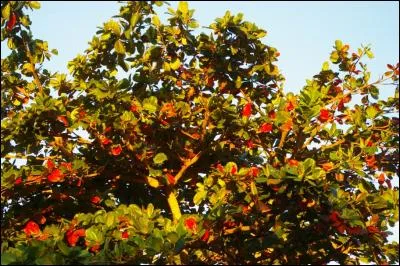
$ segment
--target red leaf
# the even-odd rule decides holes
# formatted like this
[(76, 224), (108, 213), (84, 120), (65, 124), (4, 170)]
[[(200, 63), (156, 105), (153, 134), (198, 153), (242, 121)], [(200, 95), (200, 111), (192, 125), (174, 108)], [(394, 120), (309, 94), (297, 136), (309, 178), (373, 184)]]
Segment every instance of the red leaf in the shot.
[(11, 31), (14, 27), (16, 23), (17, 17), (15, 13), (13, 12), (11, 15), (11, 16), (6, 26), (8, 31)]
[(369, 233), (380, 233), (380, 230), (375, 226), (367, 226), (367, 229)]
[(60, 182), (62, 179), (64, 175), (62, 173), (59, 169), (54, 169), (48, 176), (48, 180), (51, 182)]
[(61, 168), (62, 167), (66, 168), (68, 171), (72, 171), (72, 164), (70, 161), (69, 163), (65, 162), (61, 162), (60, 166), (61, 164)]
[(94, 196), (91, 198), (91, 202), (94, 204), (96, 204), (100, 203), (101, 199), (99, 196)]
[(101, 135), (100, 136), (100, 140), (103, 145), (107, 145), (111, 143), (111, 140), (106, 137), (107, 136)]
[(321, 122), (325, 122), (329, 120), (330, 120), (331, 116), (330, 112), (328, 111), (330, 110), (322, 109), (320, 111), (319, 119)]
[(123, 239), (128, 239), (129, 238), (129, 234), (128, 231), (125, 231), (121, 233), (122, 240)]
[(231, 170), (231, 174), (233, 175), (236, 174), (237, 171), (237, 167), (236, 166), (232, 166)]
[(273, 120), (276, 119), (276, 115), (275, 110), (274, 112), (273, 110), (268, 113), (269, 118)]
[(299, 162), (298, 161), (294, 159), (290, 159), (289, 161), (289, 165), (293, 167), (294, 167), (298, 166)]
[(71, 246), (75, 246), (78, 241), (80, 237), (85, 237), (85, 229), (79, 229), (74, 231), (71, 229), (69, 229), (66, 233), (66, 239), (69, 245)]
[(329, 219), (332, 223), (333, 222), (339, 221), (340, 217), (340, 214), (336, 211), (334, 211), (330, 214)]
[(286, 105), (285, 108), (285, 110), (289, 112), (293, 110), (295, 107), (294, 103), (290, 100)]
[(15, 181), (14, 184), (16, 185), (20, 185), (22, 182), (22, 177), (18, 177)]
[(218, 171), (222, 173), (224, 173), (224, 167), (220, 164), (218, 164), (217, 167)]
[(122, 151), (122, 147), (119, 145), (115, 147), (113, 147), (111, 151), (114, 156), (118, 156)]
[(258, 176), (259, 172), (259, 169), (256, 167), (251, 167), (250, 171), (252, 176), (254, 177)]
[(368, 166), (372, 168), (375, 168), (376, 160), (374, 155), (370, 156), (368, 156), (365, 158), (365, 162), (366, 161)]
[(206, 229), (206, 230), (202, 237), (201, 236), (201, 241), (206, 242), (207, 242), (208, 238), (209, 240), (210, 233), (209, 229)]
[(133, 103), (130, 107), (130, 111), (135, 112), (139, 111), (138, 110), (138, 107), (134, 104)]
[(97, 244), (95, 245), (91, 247), (90, 247), (89, 251), (93, 253), (95, 253), (99, 251), (100, 249), (100, 245)]
[(246, 144), (246, 145), (249, 149), (253, 149), (254, 148), (254, 144), (253, 144), (252, 140), (248, 140)]
[(343, 234), (346, 229), (346, 225), (344, 224), (342, 224), (337, 227), (336, 228), (339, 233)]
[(244, 107), (242, 113), (243, 116), (248, 117), (251, 115), (252, 111), (252, 105), (251, 103), (247, 103)]
[(172, 175), (168, 173), (166, 175), (169, 183), (173, 185), (174, 183), (175, 185), (175, 177)]
[(272, 124), (268, 123), (264, 123), (260, 126), (259, 130), (260, 131), (258, 132), (265, 133), (271, 132), (273, 127)]
[(47, 160), (47, 169), (48, 167), (49, 171), (52, 171), (55, 166), (54, 162), (51, 160)]
[(357, 235), (361, 234), (362, 228), (360, 226), (350, 227), (352, 226), (347, 226), (346, 231), (348, 234), (353, 235)]
[(36, 235), (40, 233), (40, 229), (38, 224), (33, 221), (29, 221), (26, 225), (23, 230), (24, 230), (24, 231), (27, 236), (31, 236), (32, 234)]
[(189, 218), (187, 218), (184, 223), (186, 228), (189, 230), (193, 231), (196, 230), (197, 226), (197, 222), (196, 222), (195, 218), (191, 217)]

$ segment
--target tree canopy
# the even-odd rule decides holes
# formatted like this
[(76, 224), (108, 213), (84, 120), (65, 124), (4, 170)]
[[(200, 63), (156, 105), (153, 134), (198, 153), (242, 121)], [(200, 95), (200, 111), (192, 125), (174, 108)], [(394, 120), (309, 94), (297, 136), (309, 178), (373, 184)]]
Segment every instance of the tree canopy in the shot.
[[(372, 82), (365, 60), (374, 57), (370, 47), (366, 46), (353, 50), (340, 40), (335, 41), (329, 61), (323, 63), (321, 71), (307, 81), (299, 94), (283, 92), (284, 78), (276, 64), (280, 54), (277, 49), (263, 43), (266, 31), (243, 19), (243, 15), (227, 12), (208, 26), (209, 33), (194, 34), (194, 29), (199, 26), (186, 2), (179, 2), (177, 9), (163, 1), (129, 1), (122, 4), (119, 13), (100, 27), (84, 52), (68, 62), (69, 73), (52, 73), (44, 68), (44, 62), (58, 53), (46, 41), (33, 37), (28, 10), (41, 8), (37, 1), (1, 1), (1, 40), (12, 52), (1, 60), (1, 200), (2, 206), (1, 239), (1, 264), (141, 264), (325, 264), (333, 260), (343, 264), (378, 263), (399, 263), (398, 242), (388, 242), (389, 229), (399, 220), (399, 190), (390, 181), (399, 177), (399, 63), (389, 62), (381, 78)], [(382, 85), (395, 87), (395, 94), (385, 100), (378, 96)], [(156, 6), (168, 5), (168, 22), (163, 24), (157, 14)], [(14, 159), (26, 159), (25, 165), (17, 166)]]

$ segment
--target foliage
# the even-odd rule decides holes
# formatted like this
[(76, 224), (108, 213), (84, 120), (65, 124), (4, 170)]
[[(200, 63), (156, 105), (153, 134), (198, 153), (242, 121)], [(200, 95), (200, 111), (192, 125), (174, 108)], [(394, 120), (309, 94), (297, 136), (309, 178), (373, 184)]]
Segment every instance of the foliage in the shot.
[[(157, 1), (141, 2), (129, 1), (122, 6), (118, 15), (103, 24), (86, 50), (68, 63), (69, 74), (48, 72), (43, 65), (57, 50), (50, 50), (47, 41), (34, 38), (30, 28), (31, 22), (25, 10), (41, 8), (37, 1), (1, 1), (1, 38), (12, 52), (1, 60), (1, 136), (2, 264), (100, 264), (104, 263), (197, 264), (321, 264), (336, 261), (342, 264), (373, 262), (380, 264), (399, 262), (398, 242), (388, 243), (389, 226), (398, 221), (399, 201), (398, 187), (392, 187), (391, 180), (399, 177), (399, 118), (398, 87), (399, 65), (389, 65), (383, 77), (373, 83), (363, 57), (374, 57), (369, 47), (362, 47), (353, 53), (347, 44), (336, 41), (329, 62), (324, 63), (321, 71), (308, 81), (299, 94), (283, 92), (283, 78), (276, 63), (280, 52), (260, 41), (267, 32), (244, 19), (242, 14), (233, 15), (228, 12), (209, 26), (211, 33), (194, 35), (193, 30), (199, 26), (186, 2), (180, 2), (176, 10), (169, 6), (169, 23), (163, 24), (154, 10), (165, 3)], [(380, 86), (389, 80), (395, 88), (395, 95), (384, 100), (379, 98)], [(26, 160), (26, 164), (17, 168), (15, 164), (15, 158)], [(350, 102), (360, 97), (361, 103)]]

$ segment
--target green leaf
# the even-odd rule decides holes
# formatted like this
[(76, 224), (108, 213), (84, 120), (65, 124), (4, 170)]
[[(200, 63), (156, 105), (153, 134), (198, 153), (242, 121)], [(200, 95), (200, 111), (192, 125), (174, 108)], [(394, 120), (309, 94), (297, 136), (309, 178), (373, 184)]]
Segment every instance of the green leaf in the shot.
[(198, 28), (199, 27), (199, 23), (197, 21), (193, 20), (188, 24), (189, 27), (195, 29), (193, 28)]
[(110, 199), (106, 199), (104, 202), (105, 205), (110, 208), (114, 208), (116, 207), (115, 202), (115, 201)]
[(8, 252), (4, 252), (4, 254), (2, 251), (1, 258), (1, 265), (7, 265), (13, 263), (18, 260), (17, 259), (16, 256)]
[(179, 237), (177, 233), (173, 232), (169, 232), (167, 236), (167, 240), (173, 244), (175, 244), (179, 239)]
[(206, 197), (207, 195), (207, 191), (205, 190), (201, 190), (197, 192), (193, 198), (193, 201), (195, 205), (199, 205)]
[(305, 171), (308, 171), (306, 172), (310, 171), (312, 172), (314, 170), (315, 166), (315, 161), (313, 159), (309, 158), (307, 158), (303, 163), (303, 164)]
[(133, 113), (129, 111), (124, 111), (120, 118), (121, 118), (121, 121), (126, 122), (132, 121), (135, 120), (135, 117)]
[(58, 241), (57, 244), (58, 249), (60, 250), (63, 255), (68, 256), (70, 254), (71, 250), (65, 243), (64, 241)]
[(266, 183), (268, 179), (267, 177), (259, 177), (255, 179), (256, 183)]
[(262, 31), (256, 34), (256, 36), (257, 39), (260, 39), (266, 36), (267, 34), (267, 32), (266, 31)]
[(104, 30), (106, 31), (110, 31), (117, 36), (120, 36), (121, 33), (120, 26), (117, 21), (112, 20), (110, 20), (104, 24)]
[(120, 41), (122, 40), (117, 40), (114, 45), (114, 47), (115, 51), (119, 54), (125, 54), (126, 51), (125, 48), (124, 44)]
[(367, 57), (371, 59), (374, 58), (374, 55), (371, 50), (367, 50), (366, 53), (366, 55), (369, 56)]
[(256, 186), (255, 183), (256, 182), (251, 182), (250, 184), (251, 194), (255, 196), (258, 195), (258, 191)]
[(44, 256), (40, 257), (35, 260), (35, 264), (40, 265), (52, 265), (56, 264), (55, 261), (55, 254), (45, 254)]
[(154, 205), (150, 203), (149, 203), (147, 207), (147, 214), (150, 219), (153, 215), (154, 211)]
[(158, 165), (162, 164), (162, 163), (168, 159), (168, 157), (163, 153), (159, 153), (153, 158), (153, 162)]
[(90, 241), (90, 242), (102, 244), (104, 240), (104, 237), (102, 233), (97, 227), (93, 226), (86, 230), (86, 240)]
[(339, 54), (335, 51), (331, 53), (330, 58), (331, 62), (333, 63), (337, 63), (339, 59)]
[(276, 122), (279, 124), (284, 123), (290, 119), (290, 117), (291, 117), (289, 112), (285, 111), (278, 111), (276, 115)]
[(174, 58), (170, 64), (170, 67), (173, 71), (174, 70), (180, 69), (179, 68), (181, 65), (181, 60), (180, 62), (179, 58)]
[(377, 100), (378, 98), (379, 100), (379, 91), (377, 87), (372, 85), (370, 85), (368, 91), (369, 89), (369, 92), (373, 98)]
[(158, 101), (156, 97), (154, 96), (152, 96), (143, 100), (143, 109), (149, 111), (151, 113), (157, 112), (156, 111), (158, 107)]
[(374, 106), (368, 106), (366, 109), (366, 114), (367, 118), (374, 119), (379, 112)]
[(140, 13), (134, 13), (131, 17), (130, 21), (130, 25), (132, 28), (135, 27), (141, 16)]
[(159, 27), (161, 24), (159, 17), (157, 15), (153, 15), (152, 19), (152, 23), (157, 27)]
[(110, 228), (111, 227), (116, 223), (116, 217), (114, 212), (110, 212), (106, 214), (106, 217), (105, 222), (106, 226)]
[(241, 88), (242, 85), (242, 81), (241, 76), (238, 76), (235, 82), (235, 86), (237, 89)]

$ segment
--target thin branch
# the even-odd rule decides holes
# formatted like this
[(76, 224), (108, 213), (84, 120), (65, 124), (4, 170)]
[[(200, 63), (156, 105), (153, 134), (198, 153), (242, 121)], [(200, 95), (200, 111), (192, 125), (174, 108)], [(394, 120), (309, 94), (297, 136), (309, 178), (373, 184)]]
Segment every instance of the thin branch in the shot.
[(34, 79), (35, 83), (39, 90), (39, 93), (42, 93), (43, 91), (43, 87), (41, 83), (38, 75), (36, 71), (35, 64), (36, 64), (29, 48), (29, 46), (26, 42), (24, 38), (23, 41), (23, 42), (26, 52), (26, 54), (30, 64), (32, 65), (32, 72)]
[(202, 153), (201, 151), (194, 156), (194, 157), (189, 160), (186, 160), (181, 168), (175, 177), (175, 183), (178, 183), (179, 180), (190, 166), (197, 162), (200, 157)]

